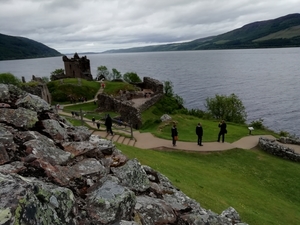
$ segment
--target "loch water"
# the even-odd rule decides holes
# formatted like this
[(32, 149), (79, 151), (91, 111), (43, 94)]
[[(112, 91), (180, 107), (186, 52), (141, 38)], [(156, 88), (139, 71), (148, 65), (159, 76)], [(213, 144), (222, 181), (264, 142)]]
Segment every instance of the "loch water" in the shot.
[[(229, 95), (235, 93), (242, 101), (246, 109), (248, 123), (254, 120), (263, 119), (264, 125), (275, 131), (286, 131), (293, 135), (300, 136), (300, 105), (299, 101), (300, 69), (300, 48), (279, 48), (276, 49), (219, 50), (187, 51), (107, 54), (94, 54), (86, 55), (90, 60), (92, 73), (95, 78), (97, 71), (97, 67), (103, 65), (110, 69), (115, 68), (123, 74), (127, 72), (135, 72), (141, 77), (151, 77), (163, 81), (171, 81), (174, 86), (174, 92), (183, 98), (185, 107), (197, 109), (205, 109), (204, 103), (207, 97), (213, 97), (217, 94)], [(30, 81), (33, 75), (40, 77), (49, 76), (52, 71), (59, 68), (65, 68), (61, 57), (0, 61), (0, 73), (9, 72), (20, 78), (25, 77), (26, 81)]]

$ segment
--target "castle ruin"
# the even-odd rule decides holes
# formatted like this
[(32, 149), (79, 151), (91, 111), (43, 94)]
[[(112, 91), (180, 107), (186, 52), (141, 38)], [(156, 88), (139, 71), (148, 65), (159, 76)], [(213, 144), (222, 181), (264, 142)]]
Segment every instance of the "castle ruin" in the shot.
[(69, 59), (68, 57), (64, 55), (62, 58), (64, 63), (65, 70), (65, 74), (64, 78), (80, 78), (88, 80), (93, 80), (93, 77), (91, 73), (90, 64), (90, 60), (85, 56), (84, 56), (80, 58), (78, 54), (76, 52), (73, 57), (74, 58)]

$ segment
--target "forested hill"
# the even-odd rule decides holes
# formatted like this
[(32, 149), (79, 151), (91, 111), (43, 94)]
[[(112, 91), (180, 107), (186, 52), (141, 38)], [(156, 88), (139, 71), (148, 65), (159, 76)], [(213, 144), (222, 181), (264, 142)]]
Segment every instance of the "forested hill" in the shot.
[(62, 54), (57, 51), (43, 44), (27, 38), (5, 35), (0, 33), (0, 60), (26, 59), (31, 58), (51, 57), (55, 56), (59, 56)]
[(163, 45), (140, 47), (127, 49), (109, 50), (104, 53), (114, 53), (137, 52), (166, 51), (195, 50), (224, 49), (236, 49), (259, 48), (269, 48), (292, 47), (300, 47), (300, 14), (296, 14), (290, 14), (285, 16), (270, 20), (250, 23), (242, 27), (220, 35), (204, 38), (194, 40), (194, 41), (182, 43), (175, 43)]

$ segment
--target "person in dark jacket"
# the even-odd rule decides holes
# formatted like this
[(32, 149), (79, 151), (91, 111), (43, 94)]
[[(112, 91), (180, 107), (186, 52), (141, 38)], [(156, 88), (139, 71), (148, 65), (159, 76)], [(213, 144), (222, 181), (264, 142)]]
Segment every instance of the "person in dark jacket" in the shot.
[(222, 143), (224, 143), (225, 135), (227, 132), (226, 126), (227, 128), (227, 126), (224, 120), (223, 120), (219, 123), (218, 127), (219, 125), (220, 130), (218, 136), (218, 142), (220, 142), (220, 138), (222, 135)]
[(196, 125), (196, 133), (198, 137), (198, 144), (199, 146), (203, 146), (202, 143), (203, 129), (201, 123), (198, 123), (197, 127)]
[(173, 146), (176, 146), (176, 142), (178, 137), (178, 132), (176, 126), (176, 124), (174, 123), (171, 129), (172, 142)]
[(100, 128), (100, 122), (98, 120), (96, 124), (99, 131)]
[(109, 134), (113, 135), (112, 126), (112, 119), (109, 114), (108, 114), (105, 121), (105, 125), (106, 127), (107, 133), (111, 133)]

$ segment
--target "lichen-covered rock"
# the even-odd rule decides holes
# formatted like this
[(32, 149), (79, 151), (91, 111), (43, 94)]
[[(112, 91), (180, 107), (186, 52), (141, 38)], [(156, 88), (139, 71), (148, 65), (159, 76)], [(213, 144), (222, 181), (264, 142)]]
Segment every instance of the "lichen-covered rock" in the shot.
[(17, 100), (17, 101), (15, 104), (16, 106), (26, 108), (31, 110), (34, 111), (39, 112), (37, 113), (44, 111), (51, 110), (51, 107), (46, 101), (35, 95), (30, 94), (28, 93), (23, 97)]
[(10, 108), (0, 108), (0, 122), (15, 126), (16, 127), (24, 129), (28, 129), (33, 128), (38, 120), (36, 112), (23, 108), (12, 109)]
[(139, 220), (143, 221), (143, 224), (173, 224), (176, 222), (177, 218), (176, 211), (173, 210), (171, 206), (167, 204), (164, 200), (160, 199), (153, 198), (145, 196), (136, 196), (137, 202), (135, 206), (135, 213)]
[(79, 126), (73, 127), (74, 126), (70, 126), (67, 128), (67, 132), (69, 139), (70, 140), (79, 142), (82, 141), (88, 141), (91, 134), (91, 132), (87, 127), (83, 126)]
[(0, 218), (0, 224), (29, 224), (33, 225), (46, 224), (60, 225), (64, 224), (69, 225), (76, 225), (77, 223), (75, 217), (77, 210), (74, 196), (71, 190), (42, 182), (34, 178), (26, 178), (16, 175), (4, 175), (0, 173)]
[(232, 221), (236, 223), (241, 221), (239, 213), (232, 207), (229, 207), (229, 208), (223, 211), (220, 215), (221, 217), (225, 217), (231, 219)]
[(24, 143), (26, 147), (26, 151), (28, 155), (31, 154), (33, 155), (37, 158), (39, 158), (52, 164), (53, 165), (58, 165), (65, 164), (71, 157), (71, 153), (63, 151), (62, 149), (58, 148), (52, 140), (44, 136), (39, 136), (39, 138), (38, 139), (30, 140)]
[(10, 97), (8, 85), (7, 85), (0, 83), (0, 102), (7, 101), (9, 101)]
[(58, 121), (50, 119), (46, 119), (46, 120), (41, 121), (44, 129), (43, 128), (43, 132), (45, 132), (52, 139), (59, 141), (64, 141), (62, 140), (68, 141), (68, 137), (66, 128), (61, 126), (61, 125)]
[(6, 150), (4, 145), (1, 143), (0, 144), (0, 165), (4, 164), (8, 162), (9, 162), (9, 157)]
[(94, 144), (99, 148), (97, 149), (101, 150), (104, 155), (111, 155), (115, 148), (115, 145), (110, 141), (106, 139), (104, 139), (96, 135), (91, 135), (89, 138), (89, 142)]
[(96, 155), (96, 151), (98, 151), (98, 147), (94, 144), (91, 143), (87, 141), (83, 141), (85, 142), (63, 142), (62, 145), (64, 149), (64, 151), (69, 152), (73, 155), (75, 156), (79, 156), (80, 155), (86, 154), (92, 151), (94, 153), (90, 153)]
[(140, 192), (144, 192), (145, 191), (150, 187), (150, 183), (147, 177), (146, 173), (139, 162), (135, 159), (131, 159), (133, 160), (128, 160), (123, 166), (111, 168), (112, 171), (114, 175), (120, 179), (123, 185), (129, 188), (134, 191)]
[(101, 181), (89, 189), (87, 195), (87, 209), (90, 220), (90, 223), (101, 224), (113, 224), (119, 221), (124, 220), (131, 220), (134, 207), (136, 203), (136, 199), (135, 195), (132, 191), (125, 187), (121, 185), (119, 180), (115, 177), (111, 176), (106, 176), (105, 178), (101, 179)]
[(18, 173), (22, 171), (26, 170), (26, 168), (23, 162), (15, 161), (17, 162), (11, 162), (10, 164), (0, 165), (0, 173), (6, 174), (17, 173)]

